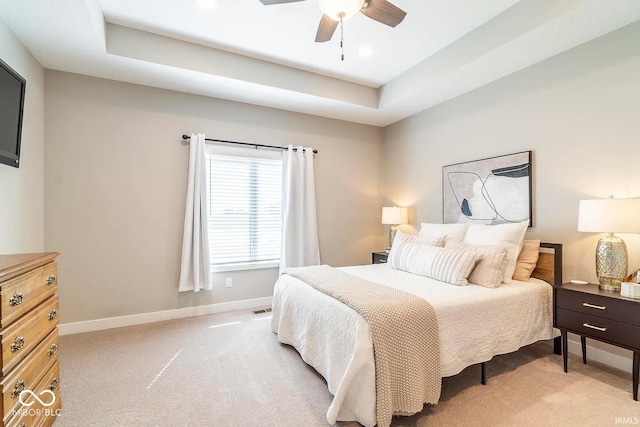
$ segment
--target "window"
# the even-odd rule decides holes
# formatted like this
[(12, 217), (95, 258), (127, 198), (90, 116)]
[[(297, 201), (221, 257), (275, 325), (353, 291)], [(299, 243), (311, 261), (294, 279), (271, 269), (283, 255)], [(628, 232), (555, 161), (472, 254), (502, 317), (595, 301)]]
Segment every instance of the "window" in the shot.
[(230, 147), (208, 146), (207, 151), (207, 177), (209, 196), (208, 205), (210, 258), (212, 271), (225, 271), (258, 268), (275, 267), (279, 265), (281, 238), (282, 194), (282, 153), (263, 150), (238, 149)]

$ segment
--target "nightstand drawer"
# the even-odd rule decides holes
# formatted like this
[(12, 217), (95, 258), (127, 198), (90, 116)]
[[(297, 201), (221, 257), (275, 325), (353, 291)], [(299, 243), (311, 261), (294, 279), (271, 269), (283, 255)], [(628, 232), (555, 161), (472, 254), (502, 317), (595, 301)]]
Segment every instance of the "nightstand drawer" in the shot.
[(372, 255), (372, 264), (380, 264), (387, 263), (388, 255), (387, 253), (381, 252), (373, 252)]
[(560, 308), (556, 309), (556, 327), (575, 333), (624, 347), (636, 349), (640, 348), (640, 327), (586, 314)]
[(556, 293), (556, 306), (577, 312), (625, 323), (640, 327), (640, 312), (637, 302), (621, 300), (598, 295), (564, 289), (558, 289)]

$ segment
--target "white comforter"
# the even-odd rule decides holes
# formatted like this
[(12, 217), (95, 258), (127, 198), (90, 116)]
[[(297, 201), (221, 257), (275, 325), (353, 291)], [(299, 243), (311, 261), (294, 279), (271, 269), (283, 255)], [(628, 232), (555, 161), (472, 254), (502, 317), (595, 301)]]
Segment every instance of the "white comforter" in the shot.
[[(401, 289), (426, 299), (432, 304), (438, 317), (443, 377), (455, 375), (468, 366), (489, 360), (495, 355), (512, 352), (525, 345), (555, 336), (552, 326), (552, 287), (547, 283), (534, 279), (530, 282), (513, 282), (495, 289), (490, 289), (475, 285), (455, 286), (390, 268), (384, 264), (340, 268), (345, 272), (368, 280)], [(338, 421), (357, 421), (366, 426), (375, 426), (375, 370), (370, 328), (364, 318), (340, 302), (285, 274), (278, 279), (274, 288), (272, 329), (278, 336), (279, 341), (294, 346), (305, 361), (323, 375), (334, 398), (326, 415), (330, 425)]]

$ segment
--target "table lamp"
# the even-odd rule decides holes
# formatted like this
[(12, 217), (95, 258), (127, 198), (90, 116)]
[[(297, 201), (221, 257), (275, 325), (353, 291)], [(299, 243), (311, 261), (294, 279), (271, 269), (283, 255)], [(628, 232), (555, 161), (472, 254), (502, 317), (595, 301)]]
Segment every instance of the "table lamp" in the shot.
[(627, 277), (628, 267), (628, 255), (626, 245), (623, 239), (613, 233), (640, 233), (640, 220), (638, 216), (640, 209), (640, 199), (615, 199), (611, 196), (605, 199), (580, 200), (579, 206), (578, 231), (587, 232), (609, 233), (599, 240), (596, 249), (596, 274), (602, 290), (620, 291), (621, 283)]
[(391, 225), (389, 232), (389, 242), (388, 247), (391, 247), (397, 230), (399, 225), (408, 223), (407, 207), (382, 207), (382, 219), (381, 223), (387, 225)]

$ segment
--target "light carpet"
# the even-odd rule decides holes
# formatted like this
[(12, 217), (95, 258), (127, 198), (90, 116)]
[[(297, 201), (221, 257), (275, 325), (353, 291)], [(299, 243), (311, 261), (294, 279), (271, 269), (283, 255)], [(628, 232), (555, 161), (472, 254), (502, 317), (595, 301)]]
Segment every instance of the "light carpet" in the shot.
[[(62, 411), (55, 427), (79, 426), (327, 426), (326, 412), (332, 398), (322, 377), (302, 361), (294, 348), (278, 343), (276, 335), (270, 331), (270, 313), (255, 315), (247, 311), (241, 311), (60, 337)], [(411, 417), (394, 417), (393, 426), (612, 426), (631, 422), (640, 415), (640, 403), (631, 399), (631, 375), (596, 364), (583, 365), (578, 357), (571, 356), (568, 375), (562, 371), (562, 357), (553, 354), (549, 343), (537, 343), (511, 354), (498, 356), (487, 364), (488, 385), (480, 385), (480, 367), (472, 365), (457, 376), (444, 379), (440, 404), (433, 406), (427, 405), (422, 412)], [(339, 427), (354, 427), (360, 424), (340, 421)]]

